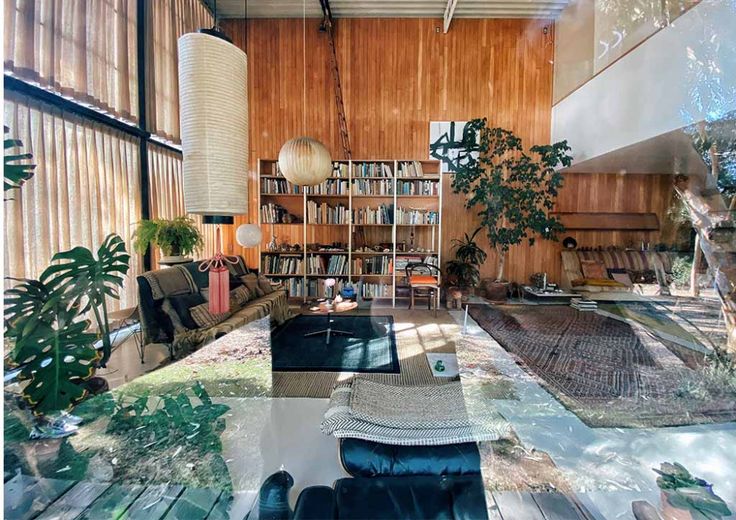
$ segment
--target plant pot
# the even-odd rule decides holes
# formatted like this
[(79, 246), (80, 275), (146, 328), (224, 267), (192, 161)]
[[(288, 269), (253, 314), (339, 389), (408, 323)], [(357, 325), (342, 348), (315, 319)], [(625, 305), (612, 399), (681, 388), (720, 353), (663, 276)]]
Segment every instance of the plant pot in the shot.
[(508, 282), (489, 281), (484, 284), (485, 298), (492, 302), (506, 302), (508, 296), (508, 292), (510, 284)]
[(109, 385), (106, 379), (102, 377), (98, 376), (93, 376), (84, 382), (84, 385), (91, 395), (97, 395), (105, 392), (109, 390)]
[(167, 256), (161, 256), (160, 263), (176, 264), (177, 263), (186, 263), (192, 261), (191, 258), (184, 255), (169, 255)]

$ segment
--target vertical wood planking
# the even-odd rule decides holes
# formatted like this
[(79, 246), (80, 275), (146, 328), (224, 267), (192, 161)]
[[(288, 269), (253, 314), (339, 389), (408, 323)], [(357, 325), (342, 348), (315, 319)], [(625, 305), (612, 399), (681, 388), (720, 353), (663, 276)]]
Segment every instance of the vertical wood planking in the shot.
[[(550, 20), (457, 19), (448, 34), (434, 32), (443, 22), (439, 19), (339, 19), (336, 24), (337, 53), (353, 158), (362, 159), (428, 158), (429, 121), (465, 120), (487, 116), (491, 124), (510, 129), (523, 139), (526, 146), (550, 142), (554, 32)], [(301, 19), (223, 20), (224, 31), (247, 53), (249, 62), (250, 144), (249, 187), (250, 201), (248, 218), (236, 218), (236, 224), (257, 221), (257, 159), (276, 158), (283, 141), (303, 133), (303, 36)], [(568, 174), (556, 211), (602, 211), (655, 212), (661, 216), (671, 197), (671, 177), (653, 175)], [(318, 32), (319, 19), (306, 19), (307, 75), (306, 133), (326, 144), (334, 159), (343, 159), (336, 116), (326, 34)], [(560, 274), (559, 244), (539, 242), (533, 247), (519, 246), (512, 249), (507, 264), (507, 276), (514, 281), (526, 281), (531, 273), (546, 270), (553, 280)], [(451, 260), (451, 240), (477, 227), (478, 217), (464, 210), (462, 196), (453, 194), (447, 177), (443, 184), (443, 261)], [(643, 239), (655, 242), (658, 236), (615, 232), (572, 234), (581, 245), (598, 246), (636, 244)], [(242, 249), (235, 244), (232, 252), (244, 254), (249, 265), (255, 267), (259, 261), (256, 249)], [(481, 270), (482, 277), (495, 276), (495, 255), (491, 255)], [(225, 242), (233, 238), (226, 233)], [(480, 245), (488, 247), (484, 238)]]

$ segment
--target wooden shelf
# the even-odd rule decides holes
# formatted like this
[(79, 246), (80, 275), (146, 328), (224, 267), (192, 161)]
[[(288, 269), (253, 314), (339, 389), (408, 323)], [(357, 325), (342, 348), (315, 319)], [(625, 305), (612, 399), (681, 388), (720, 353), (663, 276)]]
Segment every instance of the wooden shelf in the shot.
[[(359, 209), (376, 211), (375, 215), (397, 219), (400, 209), (410, 212), (417, 210), (436, 212), (442, 217), (442, 187), (440, 162), (432, 160), (416, 161), (422, 164), (426, 175), (419, 177), (396, 177), (400, 163), (416, 162), (410, 159), (399, 160), (332, 161), (345, 176), (329, 176), (319, 189), (330, 189), (329, 183), (336, 183), (347, 191), (338, 193), (305, 193), (306, 187), (299, 187), (299, 193), (261, 193), (262, 189), (281, 189), (286, 179), (281, 175), (272, 175), (275, 171), (275, 160), (258, 160), (259, 175), (257, 189), (259, 210), (262, 205), (272, 203), (283, 207), (284, 211), (302, 220), (286, 224), (280, 222), (271, 224), (280, 242), (301, 245), (302, 251), (260, 251), (264, 266), (276, 261), (275, 256), (284, 256), (283, 261), (307, 261), (299, 267), (308, 271), (311, 263), (320, 258), (324, 261), (334, 255), (346, 262), (344, 274), (265, 274), (282, 283), (291, 293), (303, 295), (289, 299), (305, 302), (316, 297), (319, 292), (310, 295), (310, 286), (320, 286), (323, 279), (332, 278), (355, 283), (363, 279), (366, 291), (373, 286), (386, 291), (385, 295), (365, 299), (393, 303), (398, 299), (397, 286), (406, 283), (403, 271), (381, 274), (375, 273), (353, 274), (353, 269), (387, 268), (390, 261), (397, 257), (442, 259), (439, 253), (442, 226), (438, 224), (369, 223), (365, 222), (318, 223), (305, 221), (310, 214), (306, 207), (323, 204), (344, 207), (349, 213), (341, 215), (349, 220), (356, 217)], [(409, 236), (408, 228), (416, 228), (417, 244), (435, 250), (421, 252), (397, 251), (396, 243)], [(419, 186), (418, 181), (433, 181), (439, 184), (429, 185), (438, 190), (436, 195), (398, 193), (403, 182)], [(352, 251), (356, 246), (353, 241), (363, 244), (386, 244), (392, 251)], [(339, 244), (346, 248), (339, 250), (306, 250), (307, 244)], [(372, 171), (379, 176), (363, 176), (359, 173)], [(378, 194), (368, 193), (373, 188), (385, 191)], [(259, 224), (268, 224), (260, 221), (264, 213), (259, 212)], [(288, 190), (296, 187), (289, 184)]]

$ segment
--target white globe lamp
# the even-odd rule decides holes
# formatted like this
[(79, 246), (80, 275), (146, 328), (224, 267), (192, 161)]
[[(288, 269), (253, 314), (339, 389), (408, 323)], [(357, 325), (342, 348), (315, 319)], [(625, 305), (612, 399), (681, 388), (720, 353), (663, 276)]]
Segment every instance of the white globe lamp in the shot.
[(281, 172), (288, 181), (298, 186), (313, 186), (321, 183), (332, 175), (332, 160), (329, 152), (322, 143), (309, 137), (298, 137), (285, 142), (279, 153), (278, 160), (278, 165)]
[(243, 247), (256, 247), (261, 243), (262, 237), (261, 229), (256, 224), (243, 224), (238, 227), (236, 231), (236, 241)]

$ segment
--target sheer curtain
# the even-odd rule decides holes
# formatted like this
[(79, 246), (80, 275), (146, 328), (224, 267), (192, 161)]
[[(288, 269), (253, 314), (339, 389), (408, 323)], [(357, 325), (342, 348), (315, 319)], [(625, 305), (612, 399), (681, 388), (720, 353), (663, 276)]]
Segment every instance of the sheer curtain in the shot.
[[(149, 185), (151, 218), (171, 219), (186, 214), (184, 205), (181, 155), (168, 149), (150, 144), (148, 153), (149, 169)], [(196, 223), (203, 235), (205, 245), (204, 249), (196, 254), (196, 258), (207, 258), (213, 256), (216, 250), (215, 232), (216, 226), (202, 224), (202, 216), (194, 215), (189, 215)], [(154, 268), (157, 266), (159, 251), (155, 250), (153, 254)]]
[(118, 303), (113, 303), (113, 308), (134, 306), (137, 300), (135, 276), (142, 272), (141, 256), (132, 253), (131, 241), (134, 225), (141, 217), (140, 192), (140, 169), (137, 139), (38, 102), (6, 91), (4, 109), (5, 123), (10, 129), (10, 135), (23, 141), (24, 149), (34, 154), (35, 174), (21, 189), (8, 192), (12, 200), (4, 202), (5, 222), (5, 276), (37, 278), (49, 264), (52, 256), (57, 252), (81, 245), (95, 251), (109, 233), (117, 233), (126, 241), (127, 249), (132, 254), (131, 267)]
[(213, 18), (201, 0), (152, 0), (147, 3), (148, 14), (147, 41), (146, 55), (147, 59), (147, 124), (150, 132), (170, 142), (180, 143), (178, 84), (178, 67), (177, 40), (182, 34), (213, 26)]
[(132, 122), (137, 121), (137, 45), (136, 0), (4, 0), (4, 70), (25, 80)]

